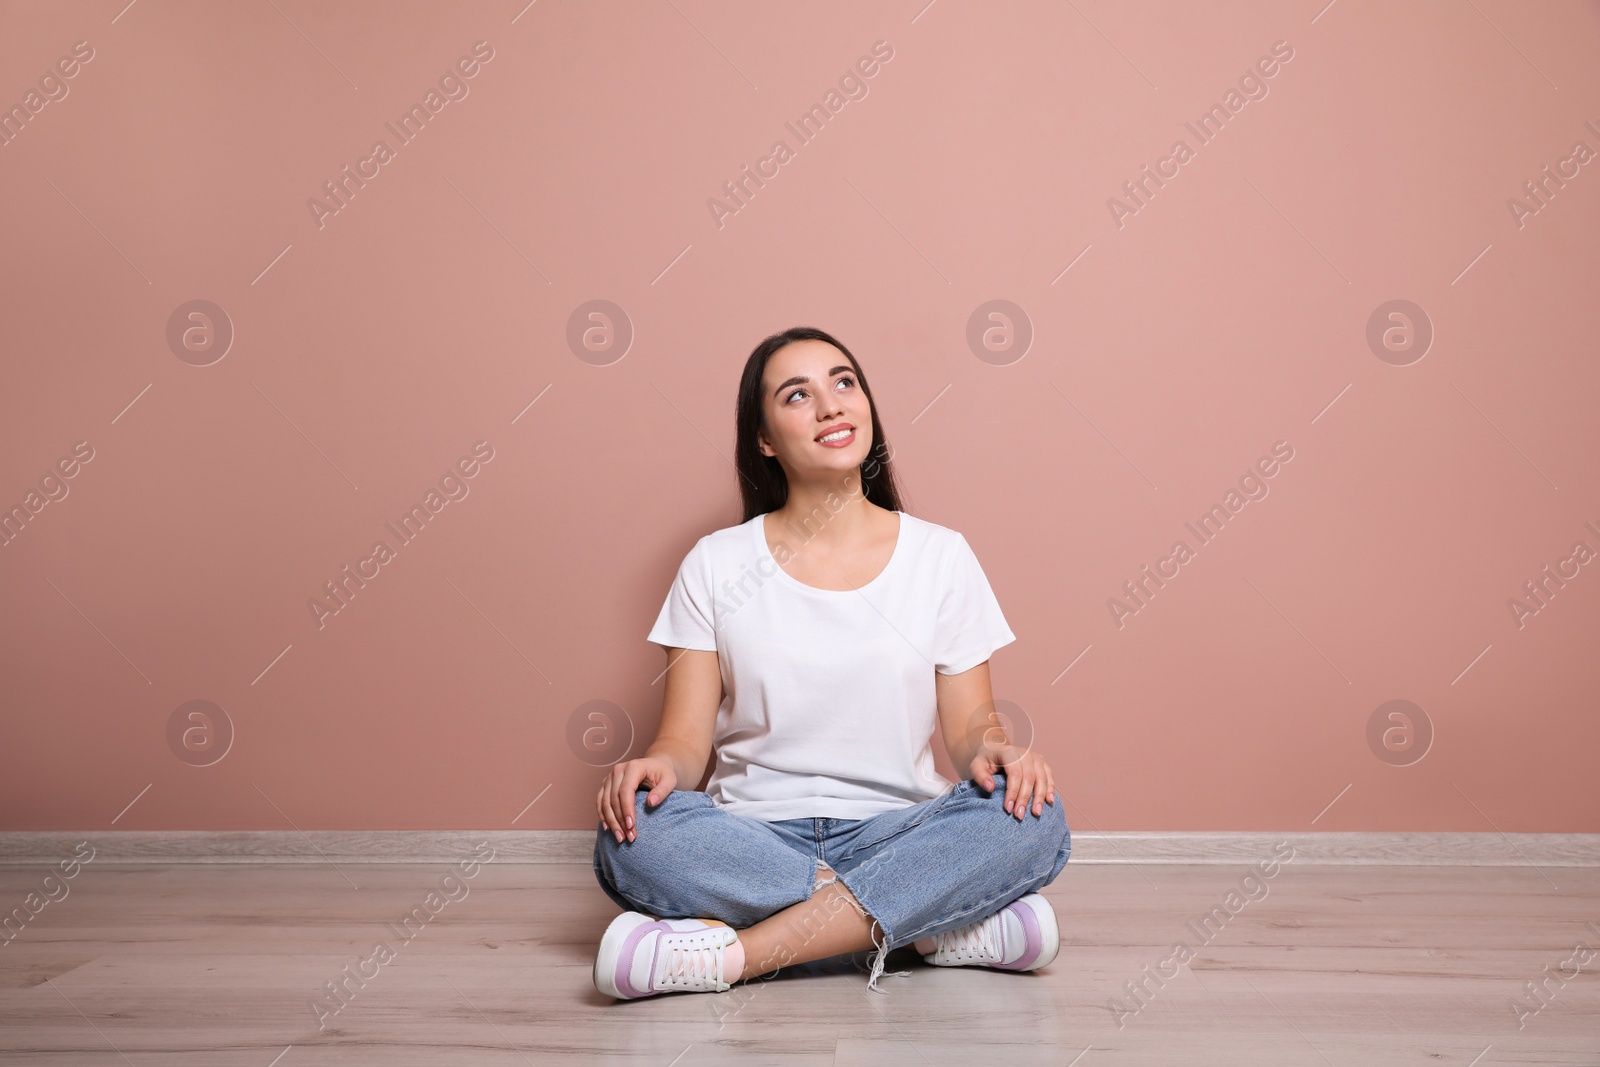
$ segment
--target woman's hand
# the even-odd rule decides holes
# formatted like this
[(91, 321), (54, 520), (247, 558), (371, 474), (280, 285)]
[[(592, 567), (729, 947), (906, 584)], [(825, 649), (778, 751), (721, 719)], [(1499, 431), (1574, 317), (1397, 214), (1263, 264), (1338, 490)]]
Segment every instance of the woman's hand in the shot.
[(1048, 765), (1039, 753), (1031, 750), (1023, 751), (1010, 745), (1000, 749), (981, 753), (970, 762), (971, 778), (988, 791), (992, 791), (995, 783), (992, 775), (997, 770), (1003, 771), (1007, 777), (1005, 810), (1020, 820), (1027, 810), (1031, 796), (1034, 816), (1041, 816), (1046, 803), (1053, 804), (1055, 799), (1053, 775)]
[(633, 815), (637, 788), (641, 782), (648, 782), (651, 790), (647, 797), (647, 804), (659, 804), (676, 786), (676, 775), (671, 765), (661, 759), (647, 756), (613, 765), (603, 783), (596, 803), (603, 825), (615, 835), (619, 843), (626, 837), (630, 841), (637, 838)]

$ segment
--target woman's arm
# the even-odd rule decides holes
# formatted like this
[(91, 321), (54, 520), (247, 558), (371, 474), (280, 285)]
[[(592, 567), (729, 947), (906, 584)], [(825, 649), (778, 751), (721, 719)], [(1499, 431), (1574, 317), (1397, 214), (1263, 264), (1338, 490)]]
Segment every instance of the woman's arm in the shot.
[(723, 695), (717, 652), (668, 648), (668, 666), (662, 718), (657, 737), (642, 756), (613, 765), (605, 775), (596, 804), (603, 826), (620, 841), (637, 839), (633, 816), (638, 785), (648, 778), (651, 791), (646, 803), (660, 804), (671, 790), (681, 786), (691, 789), (699, 782), (711, 752), (717, 711)]
[[(1009, 743), (1003, 728), (993, 714), (990, 670), (988, 660), (960, 674), (948, 675), (935, 671), (938, 717), (947, 753), (954, 767), (965, 771), (979, 753), (986, 736), (993, 746), (1003, 746)], [(979, 719), (977, 710), (989, 704), (987, 717)]]
[(946, 675), (935, 672), (938, 715), (946, 749), (954, 766), (963, 770), (987, 791), (993, 789), (992, 771), (1004, 770), (1007, 777), (1004, 810), (1021, 819), (1032, 806), (1034, 816), (1041, 816), (1044, 805), (1055, 803), (1053, 773), (1039, 752), (1015, 748), (994, 709), (988, 660), (980, 664), (958, 675)]
[(644, 755), (668, 761), (676, 775), (678, 788), (691, 789), (698, 785), (711, 753), (717, 712), (724, 695), (717, 652), (668, 648), (668, 666), (661, 721), (657, 736)]

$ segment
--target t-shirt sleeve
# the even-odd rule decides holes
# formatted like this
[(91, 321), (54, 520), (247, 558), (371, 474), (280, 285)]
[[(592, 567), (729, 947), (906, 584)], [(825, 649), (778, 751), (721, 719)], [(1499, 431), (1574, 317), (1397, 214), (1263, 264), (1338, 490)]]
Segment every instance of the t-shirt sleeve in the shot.
[(986, 661), (994, 651), (1016, 639), (1005, 618), (995, 595), (975, 555), (963, 535), (957, 533), (957, 544), (945, 566), (935, 632), (935, 668), (939, 673), (949, 675), (962, 673)]
[(714, 581), (707, 539), (701, 538), (685, 557), (672, 583), (665, 601), (647, 640), (663, 646), (705, 651), (717, 651), (713, 602)]

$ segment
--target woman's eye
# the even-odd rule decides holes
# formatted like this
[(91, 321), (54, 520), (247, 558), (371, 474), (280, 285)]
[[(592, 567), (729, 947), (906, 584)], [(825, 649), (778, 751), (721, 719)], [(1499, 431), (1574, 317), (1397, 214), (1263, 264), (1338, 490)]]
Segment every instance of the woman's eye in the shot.
[[(804, 394), (804, 389), (798, 388), (784, 398), (784, 403), (787, 404), (797, 396)], [(848, 375), (841, 375), (837, 382), (841, 383), (848, 382), (853, 386), (855, 382), (852, 376)]]

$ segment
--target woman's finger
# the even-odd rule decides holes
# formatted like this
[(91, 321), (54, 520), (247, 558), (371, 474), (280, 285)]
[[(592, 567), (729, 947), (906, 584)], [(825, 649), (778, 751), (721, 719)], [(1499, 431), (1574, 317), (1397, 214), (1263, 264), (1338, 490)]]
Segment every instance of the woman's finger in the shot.
[(988, 769), (987, 761), (980, 757), (975, 757), (969, 765), (969, 778), (978, 786), (986, 791), (990, 788), (985, 783), (986, 774)]
[(619, 767), (617, 788), (611, 799), (613, 807), (613, 820), (620, 835), (619, 840), (633, 839), (633, 833), (627, 820), (631, 818), (634, 807), (634, 797), (632, 788), (636, 788), (637, 779), (630, 783), (628, 771)]
[(641, 768), (635, 767), (623, 774), (617, 802), (619, 822), (623, 824), (625, 836), (629, 840), (635, 839), (634, 814), (638, 799), (637, 792), (647, 775)]
[(615, 835), (621, 831), (620, 808), (618, 802), (619, 794), (618, 789), (621, 776), (621, 767), (614, 767), (605, 790), (605, 801), (608, 825)]
[(622, 808), (619, 797), (614, 795), (608, 799), (611, 805), (611, 820), (616, 832), (619, 843), (626, 839), (626, 830), (622, 821)]
[(1016, 793), (1010, 810), (1012, 815), (1020, 820), (1025, 813), (1027, 800), (1030, 788), (1030, 778), (1028, 773), (1025, 769), (1016, 771), (1015, 777), (1017, 781)]
[(633, 840), (636, 834), (632, 826), (632, 816), (634, 809), (636, 797), (636, 783), (635, 789), (621, 792), (616, 799), (615, 817), (623, 835), (624, 840)]

